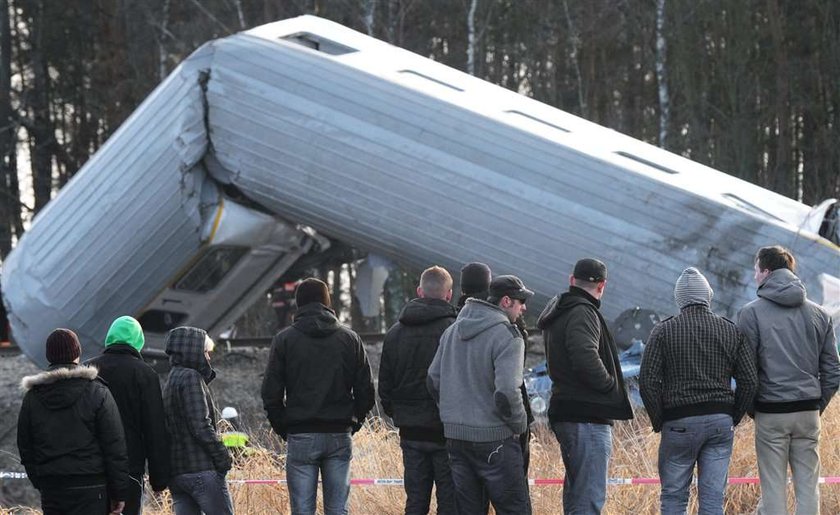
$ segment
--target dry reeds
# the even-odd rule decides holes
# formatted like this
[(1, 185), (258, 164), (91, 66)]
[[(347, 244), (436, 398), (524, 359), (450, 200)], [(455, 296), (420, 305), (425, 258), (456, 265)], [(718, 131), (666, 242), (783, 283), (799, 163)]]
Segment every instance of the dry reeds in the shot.
[[(656, 477), (659, 436), (651, 432), (646, 414), (638, 410), (636, 420), (615, 424), (610, 477)], [(355, 436), (351, 476), (355, 478), (402, 478), (402, 461), (398, 435), (375, 418)], [(267, 435), (256, 435), (267, 447), (255, 446), (250, 455), (238, 460), (228, 479), (283, 479), (285, 455), (275, 437)], [(237, 514), (289, 514), (286, 485), (259, 485), (231, 484), (230, 488)], [(404, 492), (401, 486), (354, 486), (351, 490), (350, 504), (352, 514), (399, 514), (403, 512)], [(658, 512), (659, 487), (655, 485), (609, 486), (605, 514), (653, 514)], [(535, 478), (563, 478), (563, 468), (559, 447), (551, 431), (545, 426), (536, 425), (532, 442), (530, 477)], [(840, 406), (835, 401), (822, 418), (822, 439), (820, 449), (823, 476), (840, 475)], [(757, 477), (752, 421), (747, 419), (737, 428), (730, 473), (732, 477)], [(731, 485), (726, 489), (726, 514), (742, 514), (755, 512), (760, 489), (755, 485)], [(535, 514), (562, 514), (561, 486), (531, 486), (531, 497)], [(840, 513), (840, 485), (821, 485), (821, 511), (826, 514)], [(172, 515), (170, 496), (166, 493), (156, 497), (148, 496), (145, 513), (149, 515)], [(697, 513), (696, 496), (693, 486), (689, 513)], [(38, 511), (14, 510), (0, 510), (0, 514), (30, 514)], [(793, 507), (792, 490), (789, 486), (790, 511)], [(271, 451), (268, 447), (279, 448), (280, 452)]]

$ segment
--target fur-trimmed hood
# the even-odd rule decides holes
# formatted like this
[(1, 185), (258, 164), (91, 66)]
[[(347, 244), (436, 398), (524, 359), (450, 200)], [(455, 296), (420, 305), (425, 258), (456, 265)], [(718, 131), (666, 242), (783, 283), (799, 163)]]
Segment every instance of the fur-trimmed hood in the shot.
[(75, 403), (88, 385), (98, 377), (98, 368), (84, 365), (59, 365), (34, 375), (24, 377), (21, 382), (21, 389), (33, 392), (48, 409), (59, 409)]

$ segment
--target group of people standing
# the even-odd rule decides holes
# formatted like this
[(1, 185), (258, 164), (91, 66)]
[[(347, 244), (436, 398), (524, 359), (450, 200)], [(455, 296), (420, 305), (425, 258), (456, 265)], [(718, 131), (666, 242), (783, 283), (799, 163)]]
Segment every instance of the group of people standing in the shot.
[[(819, 512), (819, 417), (840, 385), (840, 369), (832, 321), (824, 309), (807, 299), (790, 251), (777, 246), (759, 249), (754, 262), (758, 299), (743, 307), (736, 324), (711, 312), (713, 291), (699, 269), (687, 268), (675, 282), (674, 297), (680, 313), (657, 324), (649, 338), (641, 366), (640, 391), (654, 431), (661, 432), (659, 459), (662, 513), (685, 513), (693, 470), (697, 468), (700, 513), (722, 513), (734, 428), (747, 413), (755, 419), (757, 457), (762, 486), (760, 513), (785, 513), (787, 466), (791, 466), (799, 514)], [(140, 513), (147, 461), (152, 490), (171, 489), (176, 515), (234, 513), (225, 478), (232, 461), (216, 430), (216, 411), (208, 386), (216, 374), (209, 363), (213, 342), (201, 328), (178, 327), (167, 334), (166, 347), (172, 368), (162, 394), (156, 372), (142, 361), (143, 333), (132, 317), (120, 317), (110, 327), (102, 356), (80, 366), (81, 345), (72, 330), (56, 329), (45, 342), (49, 370), (23, 380), (25, 395), (18, 423), (19, 454), (32, 483), (41, 491), (44, 514)], [(453, 278), (438, 265), (423, 271), (416, 293), (385, 336), (379, 373), (381, 407), (398, 428), (405, 472), (406, 514), (427, 514), (435, 491), (438, 514), (487, 514), (491, 502), (497, 514), (531, 514), (528, 478), (531, 413), (523, 379), (527, 332), (522, 318), (532, 293), (516, 275), (492, 276), (489, 266), (473, 262), (461, 269), (461, 298), (452, 305)], [(325, 515), (348, 513), (352, 437), (375, 404), (374, 382), (361, 338), (337, 320), (326, 283), (310, 277), (297, 286), (295, 320), (273, 338), (261, 390), (262, 400), (272, 429), (286, 442), (286, 475), (292, 514), (314, 514), (320, 476)], [(553, 298), (538, 317), (537, 328), (542, 331), (552, 389), (547, 418), (560, 445), (565, 471), (563, 505), (565, 514), (600, 513), (605, 502), (613, 423), (633, 418), (615, 344), (599, 307), (607, 285), (607, 266), (596, 258), (578, 260), (569, 276), (569, 290)]]
[[(755, 445), (762, 490), (758, 513), (773, 515), (786, 513), (787, 469), (792, 469), (797, 514), (819, 514), (819, 459), (820, 417), (840, 385), (840, 367), (832, 319), (822, 307), (807, 299), (805, 288), (795, 274), (795, 258), (785, 247), (773, 246), (759, 249), (753, 261), (758, 298), (741, 308), (736, 323), (712, 312), (713, 289), (697, 268), (686, 268), (675, 282), (674, 298), (680, 313), (657, 324), (648, 339), (641, 365), (640, 392), (654, 432), (661, 433), (659, 452), (660, 504), (662, 514), (684, 514), (687, 509), (690, 485), (696, 468), (700, 514), (722, 514), (735, 427), (747, 413), (755, 419)], [(522, 380), (526, 333), (521, 318), (533, 293), (514, 275), (492, 277), (488, 266), (472, 262), (461, 270), (462, 297), (456, 307), (450, 306), (453, 280), (442, 267), (429, 267), (421, 276), (416, 298), (408, 303), (384, 340), (378, 390), (383, 408), (398, 427), (405, 471), (406, 514), (428, 514), (433, 484), (436, 490), (438, 513), (486, 514), (491, 502), (497, 514), (531, 514), (528, 478), (529, 407)], [(552, 390), (548, 413), (549, 423), (559, 443), (564, 466), (563, 507), (566, 514), (598, 514), (605, 504), (613, 423), (633, 418), (616, 346), (599, 306), (607, 285), (607, 266), (596, 258), (579, 259), (569, 276), (569, 290), (553, 298), (538, 317), (537, 328), (542, 331)]]
[(209, 360), (214, 344), (204, 330), (191, 327), (174, 328), (166, 337), (166, 351), (170, 356), (171, 371), (162, 392), (158, 373), (140, 356), (145, 340), (140, 324), (131, 316), (123, 316), (113, 322), (106, 336), (104, 353), (84, 364), (80, 363), (81, 345), (75, 333), (67, 329), (57, 329), (48, 336), (46, 343), (47, 370), (21, 380), (25, 394), (18, 419), (17, 438), (21, 461), (32, 484), (40, 491), (44, 515), (141, 514), (147, 473), (152, 491), (160, 492), (169, 487), (176, 515), (233, 514), (225, 476), (231, 465), (231, 457), (217, 434), (217, 413), (208, 385), (215, 375)]

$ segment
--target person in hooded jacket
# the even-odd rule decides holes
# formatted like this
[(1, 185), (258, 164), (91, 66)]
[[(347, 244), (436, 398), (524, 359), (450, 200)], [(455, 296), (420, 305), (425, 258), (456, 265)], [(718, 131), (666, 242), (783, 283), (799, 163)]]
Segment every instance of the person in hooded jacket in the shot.
[(585, 258), (577, 262), (569, 278), (570, 286), (568, 291), (550, 301), (538, 319), (538, 326), (543, 332), (549, 375), (552, 381), (552, 392), (548, 413), (551, 426), (560, 445), (566, 473), (563, 494), (564, 513), (573, 514), (600, 513), (606, 500), (607, 467), (611, 450), (613, 420), (633, 419), (632, 410), (624, 383), (617, 349), (605, 320), (599, 310), (607, 279), (607, 266), (597, 259)]
[(214, 343), (204, 330), (193, 327), (178, 327), (169, 331), (165, 340), (165, 351), (169, 355), (171, 368), (163, 394), (164, 413), (170, 441), (170, 479), (169, 486), (176, 515), (233, 515), (233, 508), (225, 477), (232, 465), (231, 455), (221, 441), (217, 429), (216, 409), (208, 384), (217, 376), (210, 364), (210, 354), (214, 347)]
[(761, 488), (761, 496), (758, 509), (759, 514), (786, 513), (786, 489), (788, 464), (791, 468), (796, 501), (796, 514), (815, 514), (819, 512), (819, 488), (820, 460), (819, 456), (820, 418), (840, 385), (840, 367), (832, 319), (824, 308), (807, 299), (805, 287), (794, 273), (796, 262), (790, 251), (780, 246), (760, 248), (755, 257), (754, 267), (758, 298), (743, 307), (738, 316), (738, 326), (756, 351), (759, 385), (754, 405), (755, 441)]
[(169, 477), (169, 446), (165, 423), (159, 375), (143, 359), (140, 353), (145, 343), (143, 331), (138, 321), (129, 316), (121, 316), (112, 323), (106, 335), (104, 353), (89, 361), (88, 365), (96, 367), (100, 377), (105, 381), (118, 406), (124, 430), (129, 460), (129, 490), (123, 515), (137, 515), (142, 513), (142, 499), (144, 488), (144, 476), (148, 460), (149, 480), (153, 490), (159, 492), (167, 488)]
[(292, 325), (280, 331), (273, 340), (261, 390), (264, 407), (273, 430), (287, 442), (286, 476), (288, 484), (292, 514), (315, 514), (319, 472), (322, 479), (325, 515), (346, 514), (348, 510), (350, 461), (352, 456), (352, 434), (359, 430), (375, 402), (375, 395), (369, 363), (360, 337), (356, 333), (340, 324), (333, 310), (327, 285), (318, 279), (308, 278), (301, 282), (295, 292), (297, 308)]
[(107, 387), (97, 376), (97, 369), (79, 365), (81, 346), (75, 333), (67, 329), (56, 329), (48, 337), (46, 343), (46, 357), (50, 365), (46, 371), (23, 378), (21, 385), (26, 392), (18, 418), (17, 441), (21, 461), (33, 486), (40, 491), (44, 515), (96, 515), (121, 513), (128, 491), (129, 473), (124, 434), (117, 405)]
[[(458, 300), (457, 309), (461, 310), (469, 298), (487, 299), (492, 276), (489, 266), (480, 262), (471, 262), (462, 267), (460, 274), (460, 284), (461, 294)], [(531, 407), (524, 381), (520, 388), (527, 419), (527, 429), (519, 436), (523, 457), (523, 468), (525, 477), (528, 477), (530, 461), (530, 444), (531, 434), (530, 425), (535, 421)], [(513, 322), (520, 332), (524, 342), (524, 350), (526, 357), (529, 341), (529, 337), (523, 313)], [(485, 504), (489, 507), (489, 497)]]
[(437, 406), (426, 388), (427, 371), (437, 350), (441, 334), (454, 322), (458, 312), (449, 302), (452, 296), (452, 277), (443, 267), (435, 266), (425, 270), (421, 275), (416, 297), (403, 308), (398, 322), (389, 329), (384, 339), (379, 372), (379, 393), (384, 411), (399, 429), (404, 468), (404, 485), (406, 497), (405, 515), (428, 514), (433, 484), (436, 488), (437, 514), (456, 514), (455, 494), (442, 425)]
[(438, 404), (446, 438), (459, 512), (465, 515), (476, 515), (488, 512), (484, 497), (488, 496), (497, 514), (523, 515), (532, 512), (518, 437), (527, 430), (527, 419), (520, 390), (524, 363), (524, 342), (520, 333), (513, 323), (526, 308), (525, 302), (533, 295), (516, 276), (500, 275), (490, 283), (488, 300), (468, 299), (455, 322), (442, 335), (438, 349), (428, 371), (427, 387)]

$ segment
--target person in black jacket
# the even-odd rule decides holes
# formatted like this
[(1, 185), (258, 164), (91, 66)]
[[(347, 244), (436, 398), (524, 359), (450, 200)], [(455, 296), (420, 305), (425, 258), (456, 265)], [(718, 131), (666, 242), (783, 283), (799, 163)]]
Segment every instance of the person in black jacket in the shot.
[(328, 515), (346, 513), (350, 485), (349, 468), (352, 452), (351, 434), (359, 430), (375, 401), (369, 363), (361, 340), (356, 333), (340, 324), (332, 309), (327, 285), (318, 279), (308, 278), (300, 283), (294, 295), (298, 308), (292, 325), (279, 332), (273, 340), (261, 390), (264, 407), (273, 430), (284, 440), (288, 440), (286, 470), (291, 508), (294, 514), (314, 514), (319, 471), (323, 482), (324, 511)]
[(140, 354), (145, 341), (142, 329), (138, 321), (129, 316), (121, 316), (112, 323), (105, 338), (105, 350), (102, 355), (89, 361), (88, 364), (98, 369), (99, 376), (105, 381), (118, 406), (125, 434), (129, 463), (130, 483), (123, 515), (137, 515), (142, 513), (142, 496), (144, 488), (144, 476), (148, 459), (149, 481), (154, 491), (159, 492), (167, 488), (169, 477), (169, 447), (164, 418), (163, 404), (159, 376), (150, 365), (144, 362)]
[(383, 409), (399, 429), (404, 468), (404, 487), (407, 495), (405, 511), (406, 515), (427, 514), (430, 506), (432, 487), (436, 485), (437, 511), (439, 515), (457, 513), (454, 488), (442, 425), (436, 403), (426, 388), (427, 371), (437, 350), (441, 334), (452, 324), (457, 316), (457, 311), (449, 302), (452, 297), (452, 277), (443, 267), (433, 266), (422, 273), (417, 291), (418, 298), (413, 299), (403, 309), (398, 320), (385, 335), (379, 371), (379, 392)]
[(128, 461), (123, 430), (117, 406), (107, 387), (97, 377), (97, 369), (79, 365), (81, 347), (75, 333), (67, 329), (55, 329), (46, 340), (46, 357), (50, 365), (47, 371), (23, 378), (21, 385), (26, 392), (18, 419), (17, 440), (21, 461), (33, 486), (40, 491), (44, 515), (81, 515), (121, 513), (128, 488)]
[(165, 419), (170, 441), (170, 489), (176, 515), (196, 515), (200, 513), (219, 515), (233, 515), (233, 508), (225, 478), (232, 465), (231, 455), (221, 441), (217, 429), (216, 408), (208, 386), (216, 375), (210, 364), (210, 353), (214, 347), (214, 343), (204, 330), (193, 327), (178, 327), (168, 332), (164, 345), (172, 367), (163, 394)]
[(606, 284), (607, 270), (603, 262), (588, 258), (577, 261), (570, 279), (569, 291), (551, 300), (539, 317), (538, 326), (543, 332), (549, 374), (553, 384), (549, 410), (549, 420), (560, 444), (566, 472), (563, 494), (564, 513), (601, 513), (606, 495), (607, 466), (611, 450), (613, 420), (632, 419), (633, 415), (625, 387), (615, 344), (599, 308)]

